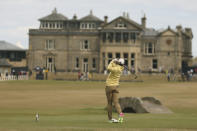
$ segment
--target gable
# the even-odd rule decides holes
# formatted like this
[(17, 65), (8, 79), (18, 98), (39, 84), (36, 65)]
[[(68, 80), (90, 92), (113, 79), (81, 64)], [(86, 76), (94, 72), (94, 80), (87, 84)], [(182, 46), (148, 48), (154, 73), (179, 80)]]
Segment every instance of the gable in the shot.
[(174, 30), (170, 29), (170, 27), (167, 28), (169, 29), (167, 29), (162, 32), (161, 31), (159, 35), (162, 36), (176, 36), (177, 34)]
[(171, 31), (165, 31), (167, 32), (163, 32), (162, 35), (163, 36), (175, 36), (175, 33)]
[(107, 29), (123, 29), (138, 30), (142, 30), (142, 29), (141, 25), (140, 25), (133, 21), (129, 19), (123, 17), (119, 17), (115, 19), (108, 23), (109, 24), (104, 25), (104, 27), (102, 28)]

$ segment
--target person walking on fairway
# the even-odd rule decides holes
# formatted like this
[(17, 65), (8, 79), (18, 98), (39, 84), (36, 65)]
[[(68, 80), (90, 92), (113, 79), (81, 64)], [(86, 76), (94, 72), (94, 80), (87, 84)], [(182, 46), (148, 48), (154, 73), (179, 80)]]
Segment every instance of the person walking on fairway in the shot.
[[(124, 114), (123, 114), (119, 103), (118, 96), (119, 91), (118, 90), (119, 84), (119, 80), (123, 70), (124, 70), (124, 59), (120, 58), (121, 59), (113, 59), (108, 66), (107, 69), (110, 72), (107, 78), (106, 82), (106, 86), (105, 90), (107, 99), (107, 109), (109, 122), (114, 123), (120, 122), (121, 123), (123, 122), (123, 118)], [(113, 118), (112, 117), (112, 103), (114, 103), (116, 110), (119, 115), (119, 119), (117, 120)]]

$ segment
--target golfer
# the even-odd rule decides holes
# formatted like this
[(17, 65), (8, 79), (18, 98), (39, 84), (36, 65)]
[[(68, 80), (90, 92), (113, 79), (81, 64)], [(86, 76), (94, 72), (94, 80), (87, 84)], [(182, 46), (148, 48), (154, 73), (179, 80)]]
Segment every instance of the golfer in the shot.
[[(123, 70), (124, 70), (124, 59), (120, 58), (121, 59), (115, 59), (111, 61), (107, 68), (108, 71), (110, 72), (106, 81), (106, 88), (105, 88), (107, 99), (108, 104), (107, 105), (107, 110), (108, 114), (109, 122), (114, 123), (118, 122), (122, 123), (123, 122), (123, 118), (124, 114), (122, 113), (118, 98), (118, 93), (119, 93), (118, 89), (119, 85), (119, 80)], [(112, 117), (112, 103), (114, 103), (116, 110), (119, 115), (119, 119), (117, 120), (113, 118)]]

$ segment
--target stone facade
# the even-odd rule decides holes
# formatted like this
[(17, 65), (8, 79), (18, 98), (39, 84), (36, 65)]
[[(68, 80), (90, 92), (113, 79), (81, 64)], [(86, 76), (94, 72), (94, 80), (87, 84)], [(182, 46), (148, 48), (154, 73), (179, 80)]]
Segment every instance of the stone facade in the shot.
[(16, 72), (27, 71), (27, 65), (26, 52), (27, 50), (20, 48), (16, 46), (15, 45), (5, 41), (0, 41), (0, 73), (5, 74), (13, 74), (11, 73)]
[(29, 29), (29, 40), (28, 63), (29, 69), (33, 69), (37, 66), (47, 69), (51, 72), (66, 72), (70, 71), (93, 72), (104, 72), (109, 62), (114, 58), (121, 57), (125, 59), (126, 64), (129, 68), (131, 70), (147, 72), (151, 70), (157, 72), (163, 70), (168, 70), (172, 69), (176, 72), (186, 66), (188, 62), (192, 59), (192, 40), (193, 36), (191, 28), (182, 29), (180, 25), (174, 30), (169, 27), (164, 30), (157, 30), (146, 27), (146, 17), (144, 16), (141, 20), (141, 24), (139, 24), (129, 18), (128, 15), (121, 16), (109, 22), (107, 16), (105, 16), (103, 21), (93, 15), (92, 11), (86, 16), (78, 20), (75, 14), (71, 20), (61, 14), (57, 13), (56, 8), (51, 14), (40, 19), (40, 29)]

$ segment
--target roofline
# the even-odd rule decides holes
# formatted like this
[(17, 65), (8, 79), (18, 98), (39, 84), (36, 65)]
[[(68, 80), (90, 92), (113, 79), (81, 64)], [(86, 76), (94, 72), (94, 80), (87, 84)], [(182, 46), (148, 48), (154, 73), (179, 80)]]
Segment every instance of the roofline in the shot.
[(27, 34), (32, 35), (90, 35), (94, 36), (99, 34), (99, 31), (98, 30), (94, 30), (94, 32), (90, 32), (92, 31), (88, 32), (80, 32), (79, 30), (77, 31), (73, 31), (63, 30), (60, 32), (52, 32), (54, 31), (48, 32), (43, 32), (38, 29), (33, 29), (28, 31), (30, 32)]
[(168, 31), (170, 31), (174, 33), (176, 35), (178, 35), (178, 33), (174, 31), (170, 28), (167, 28), (167, 29), (161, 32), (159, 32), (158, 36), (159, 36), (164, 33)]
[(64, 21), (68, 20), (68, 17), (67, 17), (60, 13), (55, 13), (58, 15), (60, 15), (64, 17), (66, 19), (62, 20), (43, 20), (41, 19), (46, 19), (44, 18), (51, 16), (49, 15), (53, 15), (53, 13), (52, 13), (48, 15), (40, 18), (37, 20), (42, 21)]
[(24, 49), (20, 50), (12, 49), (14, 50), (9, 49), (5, 50), (0, 49), (0, 51), (27, 51), (29, 49), (27, 49), (22, 50)]
[(64, 20), (47, 20), (37, 19), (41, 22), (42, 21), (68, 21), (70, 19)]
[(100, 20), (82, 20), (80, 19), (77, 21), (82, 22), (100, 22), (101, 23), (105, 21)]
[[(79, 21), (91, 21), (89, 22), (94, 21), (99, 21), (103, 22), (99, 17), (92, 15), (94, 14), (90, 14), (88, 15), (87, 15), (83, 17), (80, 18)], [(92, 16), (96, 18), (98, 20), (82, 20), (85, 18), (90, 16)]]
[(138, 30), (126, 29), (101, 29), (100, 32), (115, 32), (119, 31), (124, 32), (142, 32)]
[(142, 30), (144, 30), (142, 26), (141, 28), (141, 25), (134, 21), (130, 19), (127, 19), (121, 16), (120, 16), (116, 18), (111, 21), (103, 26), (104, 27), (110, 24), (116, 20), (120, 18), (121, 18), (127, 21), (132, 24), (134, 24), (134, 26)]

